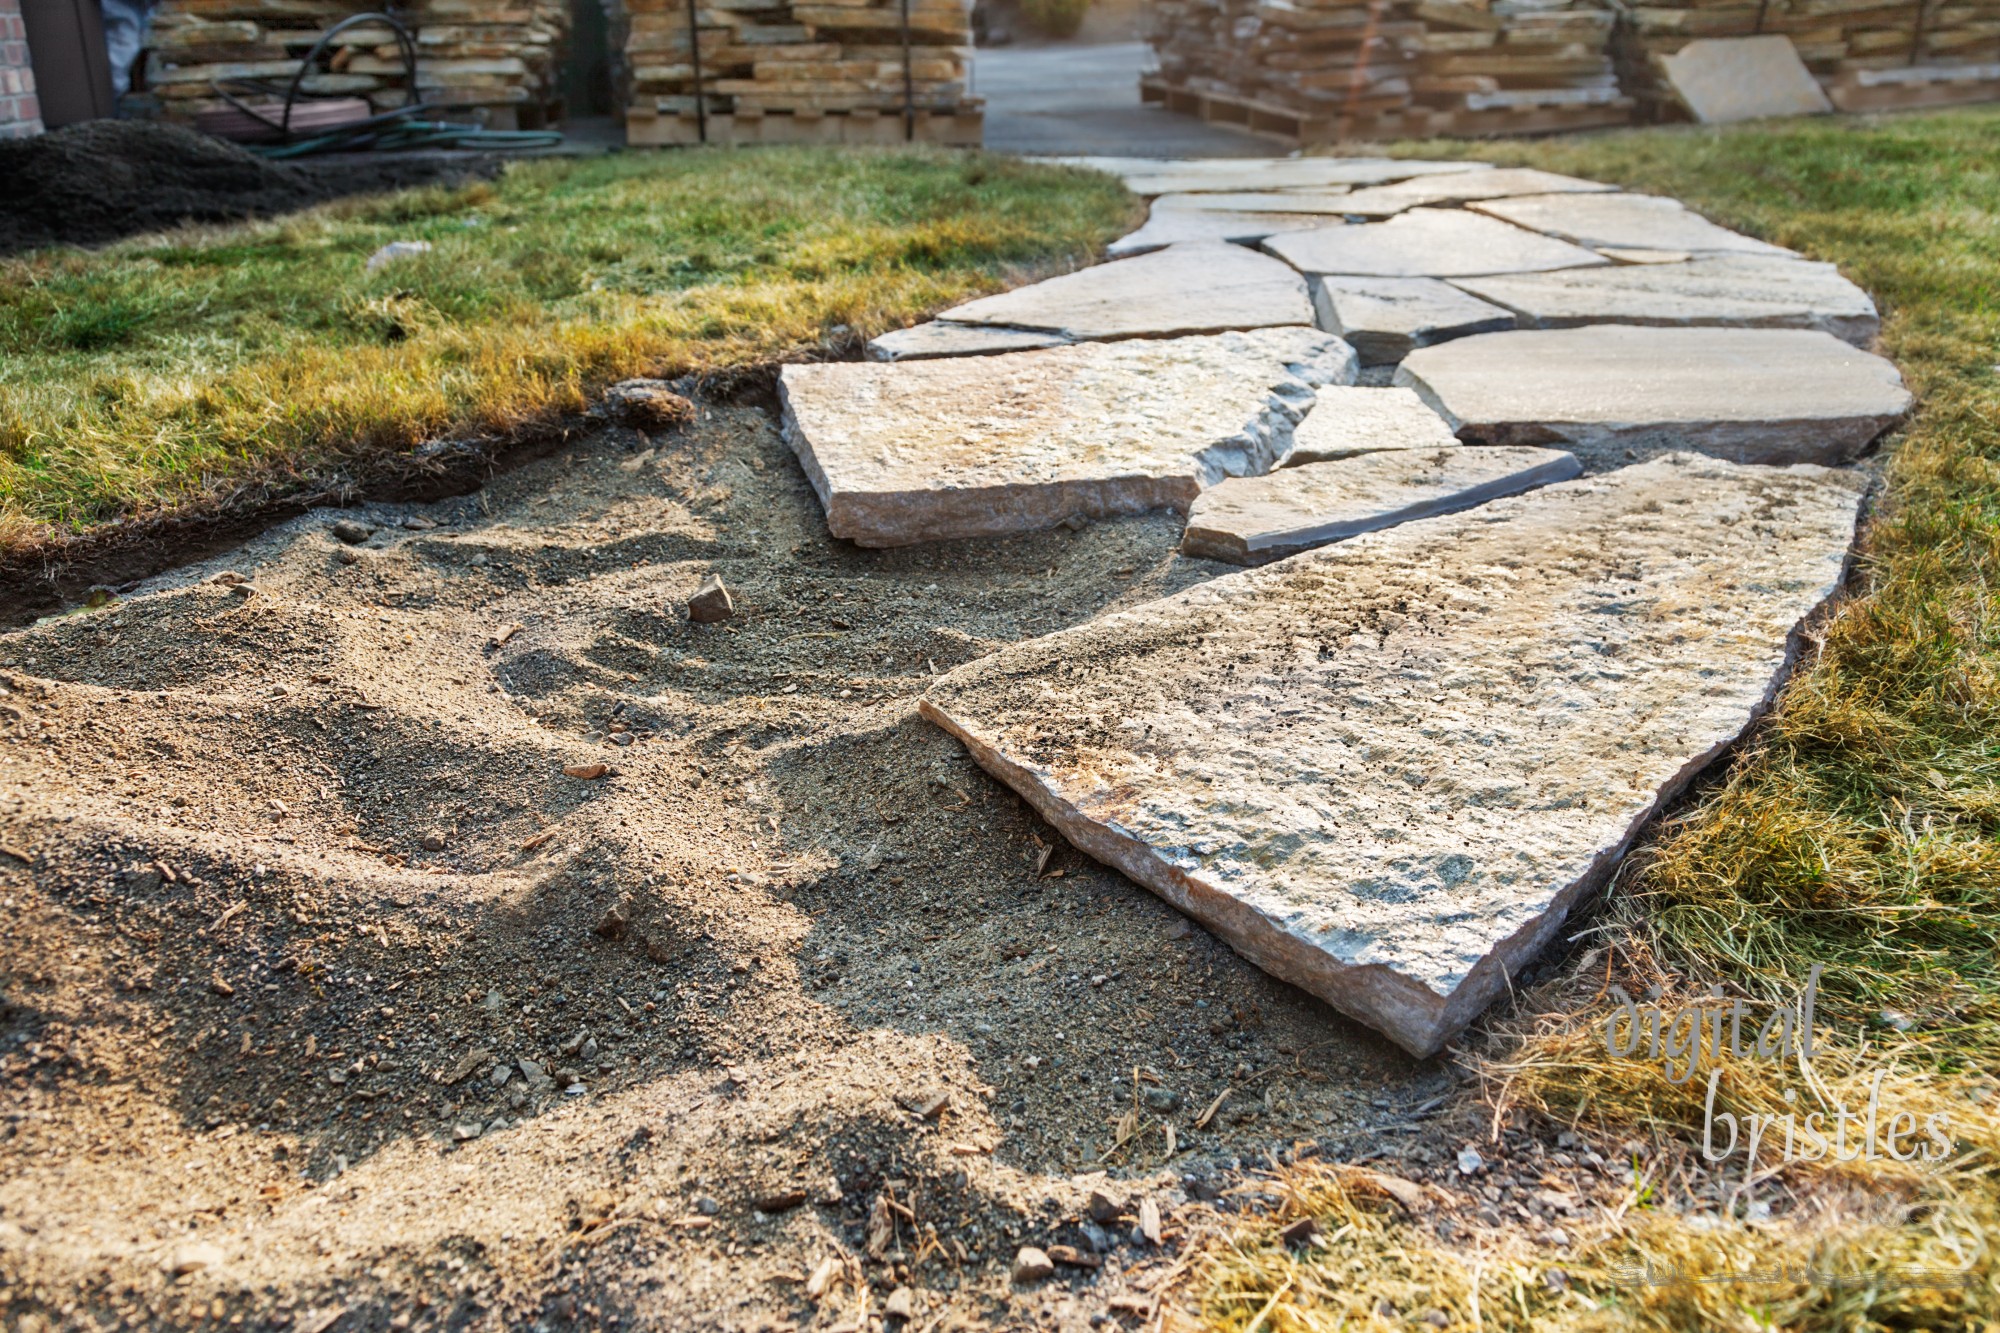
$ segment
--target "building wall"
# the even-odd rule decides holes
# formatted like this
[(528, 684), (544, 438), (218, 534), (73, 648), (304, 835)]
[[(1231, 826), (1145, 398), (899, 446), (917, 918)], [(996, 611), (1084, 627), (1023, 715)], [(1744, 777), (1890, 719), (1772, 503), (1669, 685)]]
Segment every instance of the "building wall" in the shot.
[(43, 129), (19, 0), (0, 0), (0, 139), (24, 137), (40, 133)]

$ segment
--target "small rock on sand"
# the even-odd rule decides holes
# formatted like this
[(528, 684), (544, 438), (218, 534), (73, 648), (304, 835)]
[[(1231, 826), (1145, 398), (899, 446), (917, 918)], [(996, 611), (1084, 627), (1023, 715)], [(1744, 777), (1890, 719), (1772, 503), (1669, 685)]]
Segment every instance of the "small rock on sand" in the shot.
[(733, 598), (719, 576), (711, 574), (688, 601), (689, 619), (696, 623), (717, 623), (728, 620), (733, 614)]
[(1054, 1263), (1046, 1252), (1034, 1246), (1023, 1246), (1016, 1253), (1012, 1273), (1013, 1282), (1020, 1284), (1038, 1282), (1051, 1276), (1055, 1270)]

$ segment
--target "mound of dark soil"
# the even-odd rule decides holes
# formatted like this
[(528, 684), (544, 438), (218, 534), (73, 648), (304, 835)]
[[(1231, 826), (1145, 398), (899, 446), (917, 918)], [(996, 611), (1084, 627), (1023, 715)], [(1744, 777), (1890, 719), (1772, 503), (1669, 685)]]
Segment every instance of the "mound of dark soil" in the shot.
[(176, 126), (152, 122), (101, 120), (75, 124), (37, 137), (0, 143), (0, 255), (55, 244), (94, 245), (187, 222), (225, 222), (289, 212), (339, 195), (392, 189), (490, 173), (496, 168), (491, 159), (379, 158), (293, 165), (270, 161), (237, 145)]

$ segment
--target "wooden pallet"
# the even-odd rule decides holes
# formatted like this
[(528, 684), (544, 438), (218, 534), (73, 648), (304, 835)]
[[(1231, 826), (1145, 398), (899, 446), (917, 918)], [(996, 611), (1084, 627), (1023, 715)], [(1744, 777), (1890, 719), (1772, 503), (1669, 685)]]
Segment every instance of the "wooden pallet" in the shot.
[(1445, 110), (1417, 107), (1345, 118), (1181, 87), (1149, 75), (1141, 80), (1141, 100), (1212, 123), (1232, 126), (1294, 146), (1349, 141), (1434, 137), (1478, 138), (1558, 133), (1624, 125), (1632, 122), (1634, 103), (1623, 95), (1594, 105), (1517, 105), (1474, 110)]
[(1877, 70), (1849, 71), (1821, 80), (1830, 100), (1841, 112), (1861, 112), (1947, 106), (2000, 101), (2000, 64), (1955, 66), (1915, 66)]
[(705, 128), (693, 112), (661, 113), (643, 106), (627, 109), (627, 143), (634, 146), (681, 146), (701, 144), (740, 146), (760, 144), (897, 144), (912, 138), (917, 142), (949, 146), (979, 147), (983, 141), (983, 102), (969, 101), (950, 111), (918, 110), (914, 116), (914, 135), (906, 134), (905, 119), (900, 109), (875, 110), (762, 112), (741, 111), (708, 115)]

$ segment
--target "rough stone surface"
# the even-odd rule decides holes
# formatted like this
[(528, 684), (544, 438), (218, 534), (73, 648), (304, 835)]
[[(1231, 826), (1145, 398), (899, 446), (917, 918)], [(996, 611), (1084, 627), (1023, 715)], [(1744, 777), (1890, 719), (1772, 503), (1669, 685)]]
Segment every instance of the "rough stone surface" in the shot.
[(1298, 213), (1331, 216), (1344, 215), (1341, 206), (1348, 191), (1343, 185), (1315, 189), (1242, 191), (1205, 193), (1182, 193), (1162, 195), (1154, 200), (1152, 206), (1155, 211), (1164, 208), (1195, 208), (1213, 211), (1234, 211), (1256, 213)]
[[(1817, 329), (1864, 348), (1879, 332), (1879, 315), (1867, 293), (1840, 275), (1836, 265), (1805, 260), (1744, 255), (1711, 257), (1678, 264), (1622, 265), (1610, 268), (1458, 279), (1454, 285), (1517, 314), (1522, 328), (1556, 328), (1609, 323), (1654, 325)], [(1348, 338), (1367, 359), (1361, 339), (1349, 333)]]
[(1592, 248), (1615, 264), (1634, 265), (1650, 265), (1683, 263), (1693, 258), (1692, 254), (1686, 251), (1633, 247), (1596, 246)]
[(1530, 447), (1468, 447), (1454, 446), (1429, 450), (1395, 450), (1289, 468), (1268, 475), (1224, 480), (1196, 497), (1180, 547), (1183, 554), (1246, 564), (1262, 564), (1365, 533), (1474, 506), (1577, 476), (1582, 466), (1568, 452)]
[(1615, 190), (1611, 185), (1531, 169), (1519, 168), (1495, 168), (1472, 172), (1423, 178), (1352, 192), (1343, 200), (1343, 211), (1351, 215), (1379, 218), (1398, 214), (1415, 207), (1452, 204), (1517, 195), (1557, 193), (1561, 192), (1584, 193)]
[(1334, 186), (1368, 186), (1432, 175), (1457, 174), (1486, 168), (1480, 163), (1369, 158), (1173, 159), (1102, 157), (1069, 157), (1054, 160), (1117, 174), (1134, 193), (1150, 196), (1177, 193), (1323, 189)]
[(1059, 333), (1076, 340), (1171, 336), (1313, 323), (1311, 304), (1302, 278), (1271, 258), (1223, 241), (1177, 245), (1135, 258), (1099, 265), (950, 309), (942, 318), (957, 323), (988, 324)]
[(974, 355), (988, 355), (1002, 352), (1031, 350), (1061, 345), (1067, 341), (1061, 334), (996, 326), (956, 324), (942, 321), (931, 322), (883, 334), (867, 343), (867, 353), (872, 360), (895, 361)]
[(1492, 200), (1470, 204), (1471, 210), (1583, 245), (1664, 250), (1684, 250), (1695, 254), (1736, 253), (1793, 257), (1796, 253), (1716, 225), (1671, 198), (1623, 193), (1585, 196), (1554, 194)]
[(1709, 328), (1681, 329), (1604, 325), (1585, 328), (1481, 335), (1415, 351), (1397, 371), (1396, 383), (1414, 388), (1466, 441), (1505, 444), (1565, 443), (1575, 448), (1663, 443), (1748, 463), (1846, 462), (1907, 411), (1911, 400), (1894, 365), (1818, 331)]
[(1309, 328), (1295, 327), (1189, 338), (1088, 344), (988, 357), (896, 363), (840, 363), (786, 366), (779, 377), (786, 433), (824, 505), (832, 534), (869, 547), (1002, 534), (1053, 526), (1068, 519), (1187, 507), (1199, 490), (1228, 476), (1265, 472), (1289, 451), (1294, 427), (1322, 385), (1352, 384), (1358, 369), (1352, 349), (1338, 338)]
[[(1212, 196), (1178, 195), (1162, 197), (1153, 203), (1147, 222), (1140, 229), (1112, 243), (1106, 252), (1114, 258), (1145, 253), (1174, 244), (1204, 241), (1224, 241), (1240, 245), (1252, 245), (1269, 235), (1342, 223), (1339, 212), (1289, 210), (1253, 210), (1235, 207), (1210, 209), (1196, 202)], [(1244, 199), (1246, 195), (1218, 195), (1213, 198)], [(1274, 193), (1255, 197), (1282, 198)]]
[(1697, 40), (1661, 58), (1665, 78), (1698, 122), (1723, 123), (1765, 117), (1822, 114), (1833, 111), (1832, 103), (1804, 63), (1789, 37), (1779, 35)]
[(1790, 666), (1795, 630), (1839, 585), (1860, 501), (1857, 477), (1820, 468), (1764, 469), (1681, 454), (1315, 550), (1266, 569), (1245, 571), (966, 664), (938, 680), (920, 708), (1078, 845), (1195, 917), (1261, 968), (1311, 991), (1417, 1054), (1431, 1054), (1506, 989), (1507, 979), (1554, 937), (1571, 905), (1605, 878), (1644, 823), (1763, 711)]
[(732, 595), (719, 576), (710, 574), (688, 601), (689, 620), (698, 623), (718, 623), (733, 617), (734, 603)]
[(1452, 277), (1607, 265), (1609, 261), (1589, 250), (1472, 212), (1417, 208), (1380, 223), (1347, 225), (1273, 236), (1264, 242), (1264, 248), (1306, 274), (1391, 277)]
[(1433, 449), (1456, 446), (1458, 441), (1442, 418), (1409, 388), (1346, 386), (1320, 389), (1316, 404), (1293, 433), (1293, 447), (1280, 466), (1289, 467), (1332, 461), (1385, 450)]
[(1511, 311), (1479, 299), (1452, 285), (1434, 278), (1313, 277), (1310, 286), (1319, 327), (1341, 335), (1354, 346), (1364, 365), (1396, 363), (1414, 348), (1457, 337), (1513, 328), (1516, 321)]

